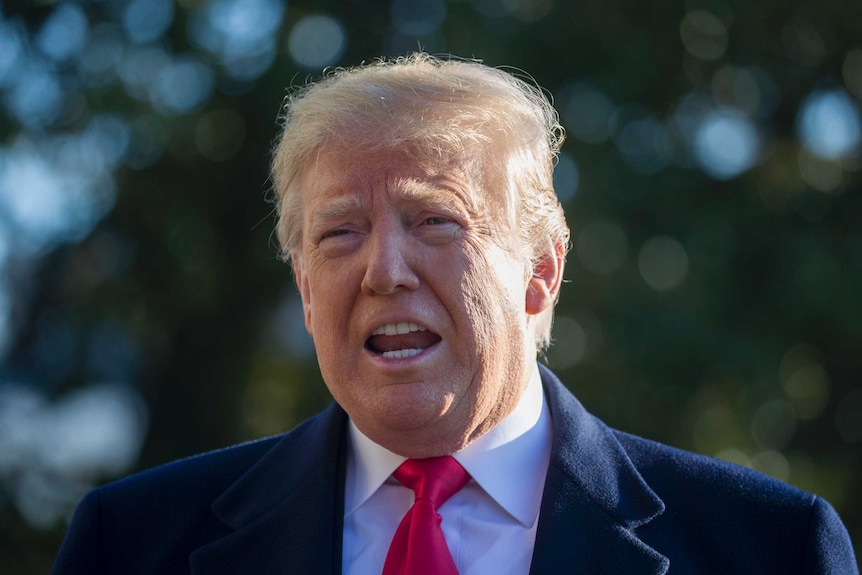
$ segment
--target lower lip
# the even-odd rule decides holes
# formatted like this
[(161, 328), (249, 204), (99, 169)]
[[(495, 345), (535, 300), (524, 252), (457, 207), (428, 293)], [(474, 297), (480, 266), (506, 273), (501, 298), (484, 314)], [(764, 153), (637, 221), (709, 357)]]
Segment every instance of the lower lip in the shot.
[(395, 358), (386, 357), (376, 353), (366, 348), (364, 350), (366, 354), (373, 361), (379, 365), (396, 367), (397, 366), (408, 366), (412, 364), (421, 362), (430, 357), (440, 346), (441, 342), (439, 341), (424, 349), (419, 353), (409, 357)]

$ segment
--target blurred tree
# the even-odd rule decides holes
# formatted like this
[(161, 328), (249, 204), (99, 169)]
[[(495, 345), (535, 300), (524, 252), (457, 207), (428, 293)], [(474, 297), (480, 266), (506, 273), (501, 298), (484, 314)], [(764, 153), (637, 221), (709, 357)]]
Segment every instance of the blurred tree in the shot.
[(63, 534), (64, 521), (85, 489), (112, 478), (193, 453), (288, 429), (329, 402), (304, 328), (289, 268), (277, 260), (267, 169), (282, 95), (324, 69), (417, 50), (471, 57), (527, 72), (553, 95), (569, 136), (555, 178), (574, 236), (549, 362), (589, 408), (614, 426), (758, 469), (830, 498), (844, 519), (858, 548), (862, 536), (862, 299), (862, 197), (859, 192), (862, 80), (862, 13), (854, 2), (692, 0), (649, 4), (630, 0), (567, 3), (551, 0), (394, 0), (390, 3), (283, 0), (70, 0), (60, 2), (6, 3), (0, 16), (0, 470), (0, 570), (17, 573), (46, 572)]

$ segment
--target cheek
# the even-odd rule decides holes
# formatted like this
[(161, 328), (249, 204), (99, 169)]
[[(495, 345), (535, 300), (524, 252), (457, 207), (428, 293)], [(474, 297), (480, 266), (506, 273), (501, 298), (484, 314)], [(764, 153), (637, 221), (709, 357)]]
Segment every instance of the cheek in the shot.
[(466, 314), (474, 330), (474, 337), (479, 347), (490, 353), (494, 350), (503, 350), (500, 339), (516, 341), (518, 331), (524, 328), (524, 302), (525, 284), (523, 266), (518, 265), (509, 258), (502, 257), (488, 258), (486, 251), (473, 254), (467, 259), (473, 264), (468, 266), (463, 278), (462, 287)]
[(325, 340), (345, 333), (344, 328), (338, 323), (346, 321), (348, 312), (344, 306), (350, 300), (345, 290), (346, 282), (335, 282), (322, 278), (318, 273), (309, 278), (308, 291), (314, 296), (305, 299), (306, 309), (306, 321), (310, 331), (312, 331), (316, 343), (321, 343)]

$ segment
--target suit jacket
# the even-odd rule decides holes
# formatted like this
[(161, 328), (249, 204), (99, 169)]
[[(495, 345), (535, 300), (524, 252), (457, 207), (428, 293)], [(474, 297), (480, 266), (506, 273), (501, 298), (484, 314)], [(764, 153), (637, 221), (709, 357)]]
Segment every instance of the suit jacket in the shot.
[[(531, 574), (815, 574), (858, 574), (848, 534), (833, 508), (820, 498), (744, 468), (669, 447), (610, 429), (588, 412), (546, 367), (540, 370), (553, 421), (553, 448), (540, 513)], [(335, 404), (286, 434), (186, 459), (124, 479), (91, 492), (80, 504), (54, 566), (54, 574), (236, 574), (340, 573), (347, 415)]]

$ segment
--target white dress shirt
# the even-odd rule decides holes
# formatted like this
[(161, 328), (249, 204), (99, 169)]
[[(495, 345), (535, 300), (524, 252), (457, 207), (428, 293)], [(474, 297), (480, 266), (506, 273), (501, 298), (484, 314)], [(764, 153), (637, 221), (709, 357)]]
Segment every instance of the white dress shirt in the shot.
[[(527, 574), (530, 568), (543, 489), (550, 456), (552, 436), (550, 415), (545, 402), (539, 374), (536, 368), (527, 388), (515, 410), (493, 429), (453, 456), (470, 474), (473, 479), (439, 509), (444, 535), (460, 575), (511, 574)], [(406, 458), (391, 452), (367, 438), (351, 421), (349, 429), (349, 446), (346, 481), (342, 565), (342, 574), (364, 575), (381, 573), (391, 540), (398, 525), (414, 502), (414, 492), (390, 476)]]

